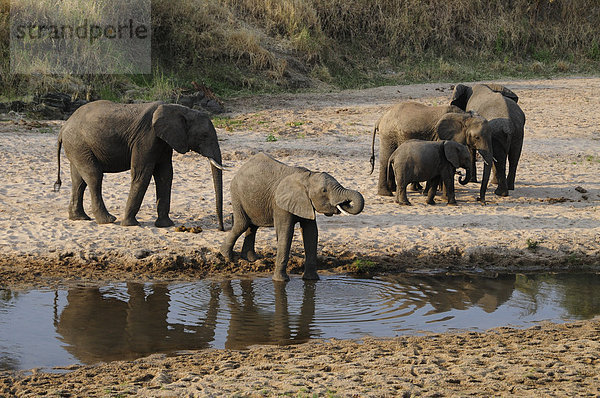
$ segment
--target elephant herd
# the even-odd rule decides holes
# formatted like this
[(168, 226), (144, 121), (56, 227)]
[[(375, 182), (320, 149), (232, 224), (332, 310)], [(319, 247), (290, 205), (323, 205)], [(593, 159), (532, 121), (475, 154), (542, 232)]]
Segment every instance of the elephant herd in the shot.
[[(143, 104), (119, 104), (102, 100), (81, 106), (66, 122), (59, 133), (57, 146), (58, 178), (54, 186), (56, 192), (60, 187), (60, 155), (62, 145), (70, 164), (72, 189), (68, 212), (70, 220), (90, 220), (83, 207), (84, 190), (89, 186), (92, 214), (98, 224), (113, 223), (116, 219), (105, 207), (101, 193), (103, 174), (131, 170), (131, 185), (121, 225), (138, 225), (136, 217), (151, 178), (155, 180), (157, 203), (156, 227), (168, 227), (174, 224), (169, 215), (173, 173), (172, 158), (173, 150), (183, 154), (191, 150), (205, 156), (210, 161), (216, 200), (216, 210), (220, 231), (224, 230), (223, 220), (222, 159), (216, 131), (209, 117), (203, 113), (183, 106), (158, 102)], [(410, 205), (405, 191), (410, 183), (414, 189), (420, 189), (419, 182), (426, 182), (427, 203), (433, 204), (438, 185), (442, 186), (449, 204), (455, 204), (454, 177), (457, 168), (465, 168), (466, 174), (459, 183), (477, 182), (475, 163), (476, 152), (480, 154), (484, 162), (479, 200), (485, 203), (485, 194), (492, 168), (497, 185), (495, 195), (506, 196), (514, 187), (516, 170), (522, 148), (525, 117), (517, 103), (519, 98), (510, 90), (497, 84), (477, 84), (472, 87), (460, 84), (455, 87), (451, 104), (447, 106), (428, 106), (414, 102), (403, 102), (389, 109), (376, 124), (373, 134), (371, 172), (375, 163), (375, 134), (380, 132), (380, 155), (377, 194), (390, 197), (395, 189), (398, 203)], [(304, 279), (317, 279), (317, 244), (318, 234), (315, 211), (330, 216), (341, 213), (356, 215), (364, 209), (364, 199), (360, 192), (344, 188), (332, 175), (284, 164), (263, 153), (258, 153), (243, 164), (231, 181), (231, 202), (233, 210), (233, 225), (219, 250), (226, 260), (232, 261), (234, 243), (246, 231), (240, 257), (250, 261), (256, 261), (255, 238), (258, 227), (276, 227), (277, 251), (273, 279), (279, 281), (289, 280), (286, 270), (295, 224), (300, 223), (305, 251)], [(507, 159), (509, 164), (508, 176), (506, 172)]]

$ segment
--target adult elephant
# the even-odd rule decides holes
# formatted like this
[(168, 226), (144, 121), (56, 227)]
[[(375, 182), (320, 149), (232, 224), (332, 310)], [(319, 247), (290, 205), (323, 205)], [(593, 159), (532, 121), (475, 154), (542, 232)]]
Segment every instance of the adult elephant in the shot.
[[(378, 130), (380, 134), (380, 161), (378, 185), (378, 194), (384, 196), (391, 196), (395, 185), (393, 176), (388, 176), (387, 166), (389, 158), (399, 145), (406, 141), (413, 139), (430, 141), (441, 140), (450, 140), (466, 145), (471, 149), (479, 151), (485, 161), (492, 164), (492, 138), (487, 121), (482, 117), (471, 112), (466, 112), (455, 106), (428, 106), (417, 102), (407, 101), (394, 106), (385, 113), (378, 121), (373, 132), (371, 164), (371, 174), (374, 170), (375, 156), (375, 137)], [(472, 172), (470, 180), (476, 182), (476, 178)], [(388, 186), (388, 179), (393, 185)], [(483, 183), (480, 191), (484, 192)]]
[(345, 189), (337, 180), (327, 173), (311, 171), (303, 167), (295, 167), (284, 164), (263, 153), (258, 153), (248, 160), (233, 178), (231, 184), (231, 201), (233, 209), (233, 226), (221, 248), (221, 254), (230, 262), (233, 258), (233, 247), (237, 239), (247, 230), (240, 256), (250, 261), (255, 261), (257, 257), (255, 250), (255, 238), (258, 227), (275, 227), (277, 239), (277, 252), (273, 279), (279, 281), (289, 280), (286, 270), (295, 224), (300, 222), (305, 252), (305, 261), (303, 279), (319, 279), (316, 268), (317, 264), (317, 246), (318, 234), (315, 211), (330, 216), (343, 212), (351, 214), (359, 214), (364, 208), (364, 197), (357, 191)]
[(83, 197), (86, 186), (90, 187), (92, 212), (98, 224), (115, 222), (116, 218), (107, 211), (101, 195), (103, 173), (121, 172), (131, 169), (131, 186), (121, 225), (130, 226), (139, 224), (135, 217), (140, 207), (151, 178), (155, 179), (158, 217), (155, 223), (156, 227), (168, 227), (174, 224), (169, 215), (173, 173), (172, 160), (173, 149), (182, 154), (191, 150), (209, 158), (215, 191), (217, 216), (220, 230), (223, 230), (222, 201), (222, 159), (215, 129), (209, 117), (202, 113), (182, 106), (157, 102), (142, 104), (119, 104), (102, 100), (89, 103), (76, 110), (61, 129), (58, 139), (58, 178), (54, 190), (60, 189), (60, 152), (62, 144), (70, 162), (72, 191), (69, 207), (69, 220), (90, 220), (83, 207)]
[[(514, 190), (516, 172), (523, 145), (525, 116), (518, 104), (518, 96), (504, 86), (496, 84), (477, 84), (471, 87), (463, 84), (457, 84), (454, 90), (451, 104), (464, 110), (476, 112), (488, 120), (492, 136), (495, 175), (498, 186), (494, 193), (499, 196), (508, 196), (509, 190)], [(506, 166), (507, 158), (509, 163), (508, 176), (506, 172)], [(486, 178), (486, 170), (490, 166), (485, 166), (484, 171), (484, 179)], [(489, 179), (489, 170), (487, 175)]]

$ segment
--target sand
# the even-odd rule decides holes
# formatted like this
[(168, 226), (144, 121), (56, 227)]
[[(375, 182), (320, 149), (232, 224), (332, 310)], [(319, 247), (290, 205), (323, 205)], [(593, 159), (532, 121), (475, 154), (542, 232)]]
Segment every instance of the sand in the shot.
[[(376, 172), (369, 176), (372, 129), (377, 119), (395, 102), (410, 99), (432, 105), (448, 103), (453, 91), (448, 83), (387, 87), (333, 93), (295, 94), (241, 98), (227, 102), (230, 119), (216, 120), (224, 162), (233, 170), (224, 174), (225, 225), (231, 224), (229, 183), (237, 168), (256, 152), (263, 151), (286, 163), (332, 174), (345, 187), (362, 191), (367, 205), (359, 216), (318, 216), (320, 272), (342, 273), (359, 269), (368, 272), (463, 272), (487, 274), (507, 272), (599, 270), (600, 260), (600, 78), (559, 79), (498, 82), (514, 91), (526, 116), (525, 141), (514, 190), (508, 197), (496, 197), (491, 186), (486, 207), (477, 202), (478, 185), (457, 186), (458, 206), (447, 206), (439, 197), (437, 206), (429, 206), (418, 193), (410, 193), (411, 207), (399, 206), (392, 198), (376, 196)], [(52, 190), (56, 175), (56, 138), (62, 121), (39, 122), (21, 119), (17, 114), (0, 116), (0, 161), (5, 166), (0, 193), (0, 281), (11, 286), (34, 286), (117, 280), (181, 280), (208, 276), (271, 272), (274, 258), (275, 236), (274, 229), (258, 229), (257, 252), (265, 258), (253, 263), (238, 260), (229, 264), (216, 252), (227, 232), (218, 231), (208, 162), (197, 154), (175, 155), (171, 217), (177, 226), (202, 227), (202, 233), (178, 232), (174, 227), (163, 229), (153, 227), (156, 215), (154, 187), (149, 188), (138, 216), (139, 228), (118, 225), (129, 191), (130, 173), (106, 174), (102, 188), (108, 210), (119, 218), (115, 224), (98, 225), (93, 221), (68, 221), (67, 216), (70, 188), (68, 159), (62, 154), (62, 189), (56, 193)], [(480, 335), (486, 345), (467, 335), (415, 339), (427, 354), (411, 354), (403, 344), (414, 338), (386, 341), (315, 343), (289, 348), (262, 347), (247, 353), (213, 351), (194, 353), (180, 358), (191, 377), (180, 386), (165, 390), (166, 396), (179, 396), (192, 390), (200, 395), (223, 389), (249, 392), (252, 387), (233, 383), (233, 373), (248, 373), (251, 386), (254, 373), (266, 370), (247, 363), (248, 356), (280, 359), (265, 361), (274, 366), (279, 363), (283, 374), (319, 372), (332, 375), (330, 382), (302, 379), (309, 390), (327, 395), (318, 385), (332, 385), (340, 396), (365, 396), (360, 388), (373, 387), (372, 396), (392, 396), (412, 388), (430, 396), (434, 391), (450, 395), (455, 391), (494, 394), (494, 388), (523, 388), (547, 379), (549, 388), (598, 393), (598, 380), (585, 372), (598, 372), (597, 358), (585, 363), (598, 340), (588, 336), (599, 324), (591, 321), (573, 328), (553, 325), (527, 332), (503, 330)], [(569, 360), (582, 362), (578, 375), (580, 382), (571, 377), (537, 375), (537, 365), (546, 372), (548, 363), (565, 358), (545, 336), (549, 333), (565, 344), (585, 347)], [(178, 368), (179, 359), (153, 359), (104, 365), (128, 381), (141, 376), (137, 394), (160, 395), (136, 369), (148, 360), (151, 368)], [(493, 341), (497, 350), (508, 350), (497, 342), (497, 335), (519, 344), (529, 332), (539, 341), (540, 361), (515, 350), (506, 352), (509, 370), (492, 370), (497, 355), (486, 350)], [(456, 349), (459, 365), (448, 365), (449, 359), (438, 360), (435, 342), (444, 341)], [(292, 273), (300, 273), (303, 253), (300, 232), (296, 231), (290, 268)], [(86, 380), (84, 388), (97, 388), (111, 381), (86, 376), (87, 368), (59, 378)], [(353, 362), (359, 368), (371, 360), (380, 363), (369, 374), (350, 376)], [(294, 387), (278, 374), (283, 384), (264, 384), (271, 395)], [(306, 357), (296, 370), (285, 368), (288, 353)], [(215, 365), (232, 363), (220, 370), (189, 365), (196, 357)], [(347, 364), (339, 349), (365, 353)], [(209, 374), (214, 380), (198, 391), (194, 373), (202, 380)], [(387, 367), (396, 371), (393, 384), (385, 384)], [(504, 372), (504, 380), (491, 378), (486, 372)], [(596, 390), (579, 390), (579, 384), (595, 386)], [(523, 383), (506, 375), (515, 371)], [(423, 386), (413, 383), (428, 374)], [(37, 376), (50, 383), (56, 376)], [(18, 388), (19, 396), (32, 385)], [(338, 377), (350, 384), (334, 384)], [(327, 372), (315, 366), (331, 366)], [(89, 195), (84, 205), (89, 209)]]

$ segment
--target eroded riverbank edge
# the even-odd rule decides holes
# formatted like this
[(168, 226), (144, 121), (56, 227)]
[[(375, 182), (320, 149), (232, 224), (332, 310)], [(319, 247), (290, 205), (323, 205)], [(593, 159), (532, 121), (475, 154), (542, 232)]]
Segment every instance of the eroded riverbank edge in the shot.
[[(54, 286), (77, 283), (101, 284), (117, 281), (166, 281), (187, 281), (214, 277), (223, 278), (236, 278), (271, 274), (274, 267), (275, 251), (264, 253), (262, 258), (254, 262), (249, 262), (239, 258), (232, 262), (226, 262), (218, 252), (207, 248), (201, 248), (197, 250), (166, 254), (149, 254), (144, 258), (137, 258), (129, 253), (108, 252), (104, 254), (66, 251), (43, 254), (13, 254), (0, 256), (0, 286), (18, 288)], [(482, 248), (463, 252), (453, 247), (445, 251), (427, 252), (412, 250), (392, 255), (366, 255), (351, 252), (333, 253), (322, 252), (319, 256), (319, 272), (323, 274), (347, 274), (359, 277), (370, 277), (378, 275), (399, 273), (420, 275), (469, 274), (492, 277), (499, 274), (530, 273), (600, 272), (600, 256), (578, 252), (558, 254), (549, 250), (531, 250)], [(303, 259), (301, 251), (291, 255), (287, 271), (292, 275), (301, 275), (303, 270)]]

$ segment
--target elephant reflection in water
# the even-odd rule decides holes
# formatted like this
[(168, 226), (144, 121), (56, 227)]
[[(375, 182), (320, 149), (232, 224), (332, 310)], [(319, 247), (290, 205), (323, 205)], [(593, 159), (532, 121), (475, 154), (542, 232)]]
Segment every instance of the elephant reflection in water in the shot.
[(504, 303), (510, 299), (515, 288), (516, 275), (504, 275), (496, 278), (475, 277), (467, 276), (424, 276), (393, 277), (392, 280), (402, 286), (406, 286), (406, 290), (397, 299), (402, 302), (401, 307), (414, 311), (427, 305), (434, 307), (426, 315), (446, 312), (452, 310), (463, 310), (476, 306), (488, 313), (492, 313)]
[[(283, 345), (307, 342), (311, 336), (311, 325), (314, 319), (315, 311), (315, 295), (316, 281), (304, 281), (303, 290), (303, 297), (299, 316), (290, 316), (285, 283), (273, 282), (275, 307), (274, 312), (265, 311), (258, 306), (255, 297), (253, 280), (240, 280), (241, 300), (236, 296), (231, 281), (222, 282), (222, 291), (227, 298), (231, 316), (227, 338), (225, 344), (225, 348), (232, 349), (246, 349), (249, 345), (258, 344), (270, 344)], [(291, 333), (293, 329), (297, 329), (295, 333)]]
[(163, 284), (152, 285), (152, 293), (146, 296), (143, 283), (127, 283), (127, 292), (130, 298), (127, 302), (104, 294), (97, 288), (77, 288), (69, 291), (67, 297), (68, 303), (55, 321), (56, 330), (67, 345), (65, 349), (81, 361), (88, 364), (104, 361), (132, 359), (158, 352), (168, 352), (173, 350), (206, 348), (214, 338), (220, 290), (215, 283), (210, 286), (211, 293), (206, 316), (200, 326), (187, 326), (168, 324), (169, 296), (167, 286)]

